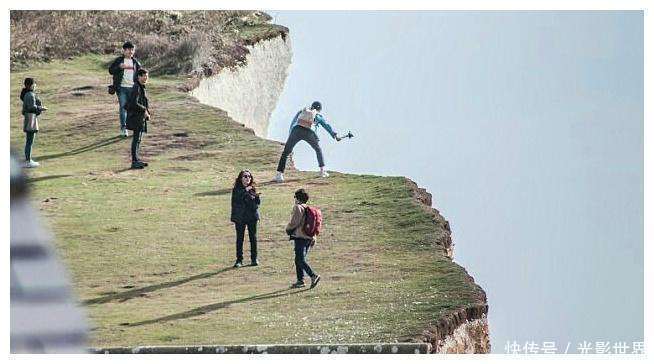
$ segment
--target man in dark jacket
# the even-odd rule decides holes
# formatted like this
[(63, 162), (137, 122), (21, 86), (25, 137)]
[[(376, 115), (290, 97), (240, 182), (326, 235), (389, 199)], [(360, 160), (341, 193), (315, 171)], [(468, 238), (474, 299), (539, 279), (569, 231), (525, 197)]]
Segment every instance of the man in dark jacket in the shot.
[(149, 164), (142, 161), (137, 157), (143, 132), (147, 133), (147, 123), (150, 119), (148, 100), (145, 86), (149, 78), (147, 69), (140, 68), (137, 74), (137, 80), (132, 89), (126, 105), (127, 112), (126, 123), (126, 128), (133, 131), (133, 138), (131, 146), (131, 153), (132, 163), (131, 168), (136, 169), (142, 169)]
[(125, 105), (130, 94), (132, 88), (136, 81), (137, 74), (141, 66), (137, 59), (133, 57), (135, 50), (134, 46), (130, 41), (123, 43), (123, 55), (116, 58), (111, 64), (109, 68), (109, 72), (113, 77), (113, 84), (119, 103), (119, 114), (121, 133), (123, 137), (128, 137), (126, 126), (126, 116)]

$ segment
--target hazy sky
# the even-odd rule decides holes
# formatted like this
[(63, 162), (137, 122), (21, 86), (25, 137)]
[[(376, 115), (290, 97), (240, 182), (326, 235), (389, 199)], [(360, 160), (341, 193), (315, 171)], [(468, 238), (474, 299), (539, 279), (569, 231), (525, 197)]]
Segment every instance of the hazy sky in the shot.
[[(502, 353), (507, 341), (554, 341), (563, 349), (569, 340), (573, 349), (582, 341), (643, 341), (643, 15), (637, 12), (269, 12), (277, 23), (290, 27), (294, 57), (286, 87), (272, 118), (269, 135), (273, 139), (285, 141), (293, 113), (316, 98), (324, 103), (324, 114), (338, 132), (351, 130), (357, 138), (336, 144), (323, 130), (320, 135), (328, 168), (345, 172), (408, 176), (434, 194), (434, 204), (451, 224), (455, 246), (455, 261), (464, 266), (488, 294), (490, 331), (493, 352)], [(318, 170), (314, 152), (305, 144), (296, 146), (295, 160), (300, 169)]]

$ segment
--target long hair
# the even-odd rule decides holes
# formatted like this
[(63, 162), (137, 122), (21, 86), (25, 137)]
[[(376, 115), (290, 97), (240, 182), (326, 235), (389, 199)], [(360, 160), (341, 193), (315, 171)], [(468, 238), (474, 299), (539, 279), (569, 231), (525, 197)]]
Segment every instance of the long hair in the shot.
[(22, 101), (26, 93), (30, 91), (32, 87), (35, 82), (34, 78), (28, 78), (30, 77), (24, 79), (24, 86), (22, 90), (21, 89), (20, 97), (21, 101)]
[(243, 170), (242, 169), (235, 180), (234, 187), (234, 189), (240, 186), (243, 186), (242, 182), (242, 178), (244, 174), (247, 174), (251, 176), (250, 183), (247, 185), (253, 187), (252, 191), (256, 191), (256, 184), (254, 178), (252, 174), (249, 170)]

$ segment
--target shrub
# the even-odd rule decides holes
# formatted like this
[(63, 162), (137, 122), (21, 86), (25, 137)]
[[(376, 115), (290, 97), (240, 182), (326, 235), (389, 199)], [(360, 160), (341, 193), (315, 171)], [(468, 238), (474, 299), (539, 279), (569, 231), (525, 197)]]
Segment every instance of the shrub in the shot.
[(213, 46), (207, 37), (198, 33), (193, 33), (184, 36), (177, 40), (173, 40), (165, 36), (154, 34), (146, 35), (137, 40), (136, 56), (146, 68), (147, 68), (154, 74), (170, 74), (189, 73), (200, 68), (202, 64), (208, 62)]

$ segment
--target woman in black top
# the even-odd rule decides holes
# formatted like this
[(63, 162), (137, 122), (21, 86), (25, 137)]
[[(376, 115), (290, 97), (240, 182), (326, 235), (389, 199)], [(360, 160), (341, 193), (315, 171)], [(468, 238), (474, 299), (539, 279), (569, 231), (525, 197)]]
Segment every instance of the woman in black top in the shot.
[(258, 208), (260, 204), (260, 199), (259, 195), (256, 191), (254, 179), (249, 170), (242, 170), (239, 174), (235, 181), (232, 193), (231, 206), (231, 221), (235, 223), (236, 235), (236, 254), (237, 258), (234, 267), (237, 268), (243, 265), (243, 245), (245, 230), (247, 226), (251, 250), (251, 266), (258, 266), (257, 255), (257, 245), (256, 228), (259, 217)]

